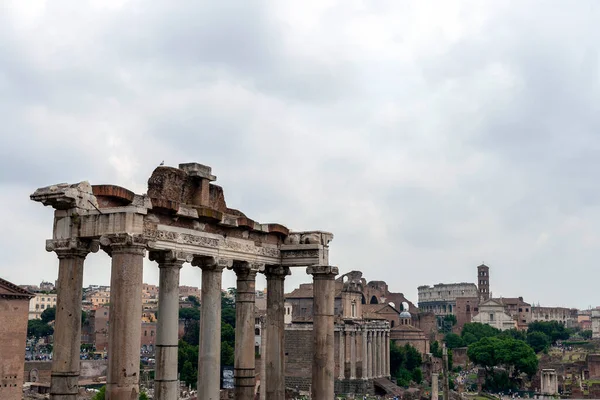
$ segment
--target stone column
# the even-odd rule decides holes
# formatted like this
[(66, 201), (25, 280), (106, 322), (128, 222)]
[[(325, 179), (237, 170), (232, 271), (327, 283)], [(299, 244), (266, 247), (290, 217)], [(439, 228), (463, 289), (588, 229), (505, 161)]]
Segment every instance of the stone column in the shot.
[(262, 315), (260, 319), (261, 323), (261, 357), (260, 382), (260, 400), (266, 400), (266, 363), (265, 361), (267, 337), (266, 336), (266, 316)]
[(235, 349), (234, 373), (235, 383), (235, 399), (240, 400), (253, 400), (256, 381), (254, 337), (254, 327), (255, 287), (256, 275), (259, 270), (264, 269), (264, 265), (252, 264), (245, 262), (234, 262), (233, 267), (237, 277), (236, 308)]
[(438, 400), (439, 392), (439, 386), (438, 379), (439, 375), (436, 373), (432, 373), (431, 378), (431, 385), (432, 389), (431, 398), (433, 400)]
[(334, 314), (335, 277), (338, 273), (338, 268), (330, 266), (311, 266), (307, 268), (307, 273), (313, 275), (313, 307), (314, 311), (313, 316), (314, 354), (312, 370), (312, 385), (311, 392), (313, 400), (330, 400), (334, 398), (334, 342), (333, 338), (334, 328)]
[(54, 342), (50, 394), (52, 400), (76, 400), (79, 391), (78, 382), (80, 371), (80, 358), (83, 272), (84, 260), (89, 252), (98, 250), (98, 243), (83, 242), (77, 239), (68, 239), (66, 240), (47, 240), (46, 245), (46, 251), (55, 251), (59, 259), (59, 268), (57, 288), (57, 300), (55, 320)]
[(384, 341), (385, 349), (385, 355), (386, 353), (385, 362), (385, 376), (389, 378), (391, 377), (390, 364), (390, 332), (386, 330), (385, 337), (385, 343)]
[(146, 250), (146, 239), (138, 235), (120, 234), (102, 236), (100, 242), (103, 247), (112, 258), (109, 324), (108, 365), (106, 392), (106, 400), (129, 400), (139, 398), (142, 297), (143, 271), (143, 261)]
[(284, 342), (284, 314), (285, 310), (284, 303), (284, 280), (286, 276), (290, 274), (289, 268), (280, 266), (268, 266), (265, 270), (267, 281), (267, 336), (268, 340), (266, 352), (263, 362), (266, 362), (265, 392), (267, 400), (284, 400), (285, 396), (285, 375)]
[(367, 360), (368, 356), (367, 347), (368, 346), (367, 341), (367, 332), (366, 327), (363, 326), (362, 331), (362, 368), (361, 376), (364, 380), (368, 378), (367, 371), (367, 364), (368, 364)]
[(339, 379), (344, 381), (345, 377), (345, 332), (342, 327), (344, 326), (343, 323), (342, 324), (339, 331)]
[(351, 331), (350, 334), (350, 379), (356, 379), (356, 331)]
[(157, 261), (159, 265), (159, 285), (158, 314), (156, 343), (155, 392), (155, 400), (177, 400), (179, 396), (178, 367), (178, 330), (179, 298), (179, 284), (180, 270), (184, 262), (191, 262), (192, 258), (190, 254), (173, 251), (150, 251), (149, 256), (150, 260)]
[(367, 333), (367, 366), (367, 376), (370, 380), (373, 376), (373, 331), (369, 330)]
[(197, 398), (205, 400), (220, 400), (220, 377), (221, 367), (220, 363), (221, 347), (221, 294), (222, 272), (225, 267), (231, 267), (233, 261), (211, 257), (200, 256), (194, 258), (192, 264), (201, 268), (202, 272), (201, 303), (201, 312), (199, 342), (198, 383), (197, 382), (198, 393)]
[(378, 379), (381, 375), (381, 333), (378, 329), (375, 333), (375, 353), (374, 362), (375, 366), (374, 371), (374, 376)]

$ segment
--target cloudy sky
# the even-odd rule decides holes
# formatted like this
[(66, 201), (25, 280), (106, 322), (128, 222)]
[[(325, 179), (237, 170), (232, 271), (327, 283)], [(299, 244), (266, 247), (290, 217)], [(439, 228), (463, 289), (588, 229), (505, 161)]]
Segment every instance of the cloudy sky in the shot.
[[(7, 0), (0, 7), (0, 203), (2, 213), (0, 277), (22, 284), (56, 279), (58, 260), (44, 249), (44, 239), (51, 237), (52, 211), (27, 198), (38, 187), (64, 182), (114, 183), (144, 194), (150, 173), (163, 159), (168, 166), (193, 161), (211, 165), (229, 205), (262, 222), (279, 222), (295, 230), (319, 229), (334, 232), (330, 260), (344, 272), (360, 268), (368, 280), (387, 280), (392, 291), (402, 291), (415, 302), (417, 285), (475, 280), (476, 266), (483, 261), (490, 266), (493, 295), (524, 296), (528, 302), (581, 307), (600, 305), (598, 291), (600, 248), (600, 89), (599, 82), (600, 4), (596, 1), (389, 1), (319, 0), (311, 1)], [(109, 284), (110, 259), (103, 253), (88, 257), (84, 284)], [(200, 285), (200, 271), (187, 265), (182, 272), (182, 284)], [(286, 281), (286, 291), (309, 279), (301, 269)], [(157, 265), (146, 262), (145, 281), (157, 284)], [(234, 273), (225, 273), (224, 287), (233, 286)]]

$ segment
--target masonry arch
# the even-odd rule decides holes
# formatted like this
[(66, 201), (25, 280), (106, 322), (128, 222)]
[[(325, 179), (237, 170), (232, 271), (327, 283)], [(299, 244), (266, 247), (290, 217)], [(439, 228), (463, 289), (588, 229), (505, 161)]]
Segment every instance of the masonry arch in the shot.
[(379, 302), (376, 296), (374, 295), (373, 295), (370, 300), (370, 304), (379, 304)]

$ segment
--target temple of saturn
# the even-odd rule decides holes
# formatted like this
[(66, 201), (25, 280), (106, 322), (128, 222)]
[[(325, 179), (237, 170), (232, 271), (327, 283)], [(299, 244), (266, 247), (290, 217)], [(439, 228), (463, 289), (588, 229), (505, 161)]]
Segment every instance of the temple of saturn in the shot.
[(262, 224), (252, 220), (238, 210), (227, 208), (222, 188), (212, 183), (216, 180), (209, 167), (195, 163), (186, 163), (176, 168), (164, 166), (156, 168), (149, 179), (147, 194), (139, 195), (116, 185), (59, 184), (37, 189), (30, 199), (54, 208), (53, 238), (46, 241), (46, 250), (55, 252), (59, 258), (58, 289), (50, 394), (53, 400), (77, 400), (78, 389), (83, 275), (84, 260), (89, 253), (103, 249), (111, 258), (111, 279), (107, 385), (106, 396), (107, 400), (137, 400), (139, 393), (142, 270), (145, 254), (159, 265), (159, 308), (156, 344), (155, 400), (178, 399), (178, 291), (180, 270), (185, 262), (202, 270), (200, 337), (198, 375), (198, 400), (218, 400), (220, 395), (221, 291), (222, 271), (227, 267), (235, 272), (237, 279), (235, 343), (235, 399), (253, 399), (255, 387), (254, 319), (255, 281), (257, 273), (264, 273), (267, 281), (267, 344), (263, 358), (266, 365), (262, 388), (269, 400), (284, 399), (284, 280), (293, 267), (304, 267), (314, 281), (314, 354), (312, 372), (312, 399), (334, 399), (334, 279), (339, 270), (328, 263), (328, 246), (334, 235), (322, 231), (291, 232), (281, 224)]

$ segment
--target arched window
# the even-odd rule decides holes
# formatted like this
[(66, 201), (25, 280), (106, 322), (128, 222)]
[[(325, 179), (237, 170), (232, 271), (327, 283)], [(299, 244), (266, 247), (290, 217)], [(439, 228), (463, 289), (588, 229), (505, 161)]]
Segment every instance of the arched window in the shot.
[(392, 329), (395, 325), (395, 321), (392, 320), (391, 323), (391, 327)]
[(370, 304), (377, 304), (379, 303), (376, 296), (372, 295), (374, 296), (371, 297)]
[(354, 301), (352, 301), (351, 306), (351, 315), (354, 319), (356, 316), (356, 302)]
[(255, 328), (255, 335), (260, 335), (260, 328), (256, 327), (258, 328)]

